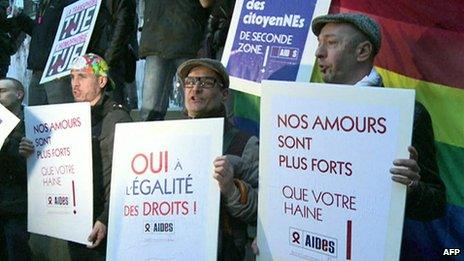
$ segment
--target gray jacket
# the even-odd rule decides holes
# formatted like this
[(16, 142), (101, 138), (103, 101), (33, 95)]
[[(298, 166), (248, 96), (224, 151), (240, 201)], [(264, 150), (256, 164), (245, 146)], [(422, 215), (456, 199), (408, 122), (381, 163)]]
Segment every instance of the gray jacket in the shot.
[(218, 249), (218, 260), (243, 260), (245, 253), (245, 247), (250, 241), (250, 237), (248, 234), (249, 227), (256, 227), (257, 217), (258, 195), (259, 159), (259, 142), (257, 137), (249, 135), (230, 126), (226, 123), (224, 139), (224, 153), (232, 165), (234, 170), (234, 190), (229, 198), (222, 197), (221, 203), (220, 227)]

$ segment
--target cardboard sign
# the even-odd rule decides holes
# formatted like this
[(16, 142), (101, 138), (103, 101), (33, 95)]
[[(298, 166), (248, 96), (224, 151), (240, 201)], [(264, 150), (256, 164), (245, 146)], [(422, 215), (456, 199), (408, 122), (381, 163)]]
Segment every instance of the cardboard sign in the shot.
[(28, 181), (28, 231), (84, 244), (88, 244), (87, 238), (92, 229), (93, 221), (93, 181), (90, 109), (89, 103), (73, 103), (67, 104), (25, 107), (26, 137), (33, 142), (35, 149), (34, 153), (27, 159)]
[(220, 195), (217, 182), (213, 178), (213, 160), (222, 154), (223, 126), (223, 119), (196, 119), (172, 121), (136, 123), (122, 123), (116, 125), (112, 175), (107, 260), (148, 260), (152, 259), (171, 260), (216, 260), (217, 250), (219, 210)]
[(329, 0), (299, 0), (275, 1), (237, 0), (223, 55), (222, 62), (226, 66), (231, 78), (231, 88), (256, 95), (260, 95), (261, 81), (266, 80), (298, 81), (309, 82), (315, 59), (314, 55), (317, 45), (317, 39), (310, 30), (312, 18), (327, 13), (330, 4)]
[(99, 0), (81, 0), (64, 8), (52, 49), (48, 58), (46, 66), (40, 82), (42, 84), (64, 76), (69, 75), (72, 63), (75, 58), (84, 54), (85, 54), (91, 38), (94, 26), (96, 22), (101, 3)]
[(258, 225), (258, 244), (260, 248), (259, 260), (398, 260), (399, 256), (404, 210), (406, 186), (392, 181), (389, 171), (395, 158), (409, 158), (407, 147), (411, 141), (414, 106), (414, 91), (384, 88), (281, 82), (264, 82), (261, 100), (261, 124), (268, 127), (261, 129), (260, 179)]

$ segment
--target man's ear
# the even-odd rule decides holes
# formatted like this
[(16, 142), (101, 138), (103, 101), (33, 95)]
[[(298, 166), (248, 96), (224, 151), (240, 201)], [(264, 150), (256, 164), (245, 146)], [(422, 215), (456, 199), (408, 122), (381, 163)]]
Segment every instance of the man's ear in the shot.
[(223, 97), (222, 98), (222, 102), (226, 102), (226, 101), (228, 98), (230, 94), (230, 92), (229, 88), (224, 88), (221, 92)]
[(371, 42), (366, 40), (358, 44), (358, 45), (356, 48), (357, 61), (359, 62), (363, 62), (369, 59), (370, 58), (373, 51), (373, 47)]
[(98, 83), (100, 88), (104, 88), (106, 85), (108, 81), (108, 77), (106, 76), (99, 76), (98, 79)]
[(17, 98), (21, 103), (23, 99), (24, 97), (24, 93), (25, 95), (24, 91), (20, 90), (18, 90), (16, 94)]

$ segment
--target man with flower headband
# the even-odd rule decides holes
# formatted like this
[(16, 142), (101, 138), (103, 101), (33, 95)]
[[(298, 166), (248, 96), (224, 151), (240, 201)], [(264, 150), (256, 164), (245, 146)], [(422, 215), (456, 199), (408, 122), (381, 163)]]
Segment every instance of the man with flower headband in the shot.
[[(115, 124), (122, 122), (128, 122), (132, 121), (129, 115), (120, 104), (115, 103), (109, 96), (105, 94), (105, 89), (113, 86), (112, 80), (108, 76), (108, 72), (109, 68), (105, 60), (95, 54), (90, 53), (76, 58), (73, 62), (71, 72), (71, 81), (73, 97), (76, 102), (89, 102), (91, 106), (92, 156), (93, 162), (94, 219), (95, 221), (93, 229), (90, 233), (88, 240), (90, 243), (87, 248), (80, 244), (68, 242), (71, 258), (77, 260), (105, 260), (107, 225), (108, 219), (113, 147)], [(22, 155), (28, 157), (34, 150), (32, 142), (23, 137), (19, 150)]]

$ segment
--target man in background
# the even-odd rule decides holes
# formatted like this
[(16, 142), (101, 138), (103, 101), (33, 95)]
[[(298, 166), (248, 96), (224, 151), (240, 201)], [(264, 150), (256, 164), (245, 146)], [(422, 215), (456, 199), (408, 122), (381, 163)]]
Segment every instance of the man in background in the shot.
[(27, 229), (27, 178), (26, 161), (22, 158), (18, 152), (19, 144), (24, 134), (23, 110), (21, 105), (24, 95), (24, 90), (23, 86), (18, 80), (10, 78), (0, 79), (0, 103), (21, 120), (15, 129), (9, 135), (1, 148), (0, 155), (0, 236), (3, 240), (4, 246), (0, 246), (0, 250), (3, 250), (7, 260), (30, 260), (31, 254), (28, 242), (29, 236)]

